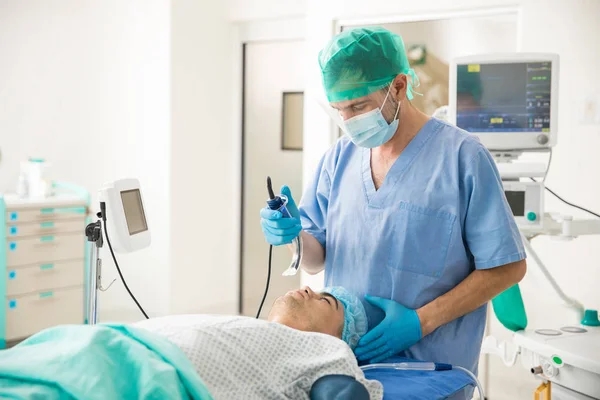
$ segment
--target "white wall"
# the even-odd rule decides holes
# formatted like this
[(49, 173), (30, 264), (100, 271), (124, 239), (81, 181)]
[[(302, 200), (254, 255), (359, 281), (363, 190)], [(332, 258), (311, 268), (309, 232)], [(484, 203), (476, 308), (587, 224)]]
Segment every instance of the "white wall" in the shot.
[(234, 154), (233, 137), (239, 134), (232, 124), (235, 113), (232, 107), (237, 95), (232, 97), (232, 79), (242, 71), (233, 71), (232, 26), (228, 21), (226, 2), (186, 0), (171, 3), (172, 26), (171, 37), (172, 95), (171, 156), (171, 313), (203, 312), (208, 313), (237, 313), (239, 253), (239, 199), (233, 197), (233, 190), (239, 182), (234, 182), (233, 165), (239, 165), (238, 155)]
[[(127, 176), (139, 177), (143, 188), (153, 243), (152, 248), (120, 258), (120, 264), (129, 286), (150, 314), (162, 314), (168, 311), (169, 213), (169, 195), (167, 190), (169, 177), (169, 9), (167, 0), (106, 1), (84, 2), (73, 0), (57, 2), (0, 0), (0, 149), (2, 153), (0, 164), (0, 191), (14, 191), (20, 161), (30, 156), (44, 157), (53, 164), (52, 171), (55, 178), (84, 186), (94, 194), (104, 182)], [(99, 299), (101, 318), (136, 318), (140, 316), (119, 281)], [(117, 275), (107, 250), (103, 251), (106, 285)], [(101, 158), (95, 163), (89, 159), (93, 154)], [(94, 210), (98, 209), (94, 195)]]
[(304, 16), (306, 13), (306, 8), (308, 0), (254, 0), (250, 1), (246, 0), (228, 0), (227, 12), (229, 20), (238, 21), (265, 20), (274, 20), (293, 17)]

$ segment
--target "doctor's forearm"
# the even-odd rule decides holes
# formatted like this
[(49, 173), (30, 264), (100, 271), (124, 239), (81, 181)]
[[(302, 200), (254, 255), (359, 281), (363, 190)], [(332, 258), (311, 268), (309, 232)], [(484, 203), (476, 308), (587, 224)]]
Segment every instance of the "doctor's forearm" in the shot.
[[(316, 238), (304, 231), (301, 231), (302, 245), (302, 259), (301, 266), (304, 271), (311, 275), (317, 274), (324, 269), (325, 255), (324, 249)], [(294, 249), (293, 245), (288, 245), (288, 247), (293, 253)]]
[(417, 310), (421, 324), (423, 337), (427, 335), (437, 328), (466, 314), (473, 311), (513, 285), (517, 283), (524, 277), (526, 270), (526, 264), (525, 259), (517, 262), (486, 270), (477, 270), (473, 272), (455, 288), (431, 302)]

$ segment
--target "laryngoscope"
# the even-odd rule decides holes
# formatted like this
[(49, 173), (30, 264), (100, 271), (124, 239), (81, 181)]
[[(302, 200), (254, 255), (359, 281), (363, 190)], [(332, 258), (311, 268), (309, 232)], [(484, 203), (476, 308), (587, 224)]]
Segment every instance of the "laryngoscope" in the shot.
[[(270, 209), (281, 212), (284, 218), (293, 218), (286, 207), (288, 200), (286, 196), (281, 194), (277, 196), (274, 193), (272, 187), (271, 178), (267, 176), (267, 187), (269, 198), (266, 203)], [(292, 276), (296, 274), (300, 266), (302, 254), (302, 240), (300, 235), (294, 239), (292, 243), (294, 247), (293, 256), (290, 266), (283, 272), (282, 276)]]
[[(284, 218), (293, 218), (286, 207), (288, 200), (286, 196), (281, 194), (276, 196), (273, 192), (271, 178), (267, 176), (267, 189), (269, 197), (267, 201), (267, 206), (272, 210), (279, 211)], [(294, 248), (292, 261), (287, 269), (283, 272), (282, 276), (292, 276), (296, 275), (300, 266), (302, 257), (302, 240), (299, 234), (292, 242)], [(258, 310), (256, 318), (259, 318), (262, 308), (268, 292), (271, 273), (272, 251), (273, 247), (271, 244), (269, 248), (268, 273), (265, 291)]]

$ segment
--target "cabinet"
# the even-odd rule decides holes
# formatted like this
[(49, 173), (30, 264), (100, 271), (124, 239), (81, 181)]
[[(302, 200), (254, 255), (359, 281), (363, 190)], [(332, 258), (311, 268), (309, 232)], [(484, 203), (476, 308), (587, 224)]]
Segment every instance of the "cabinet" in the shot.
[(6, 347), (6, 343), (23, 339), (43, 329), (60, 324), (84, 324), (85, 292), (85, 273), (87, 265), (86, 238), (84, 234), (89, 196), (83, 192), (78, 194), (62, 194), (43, 199), (22, 199), (14, 195), (0, 196), (0, 348)]

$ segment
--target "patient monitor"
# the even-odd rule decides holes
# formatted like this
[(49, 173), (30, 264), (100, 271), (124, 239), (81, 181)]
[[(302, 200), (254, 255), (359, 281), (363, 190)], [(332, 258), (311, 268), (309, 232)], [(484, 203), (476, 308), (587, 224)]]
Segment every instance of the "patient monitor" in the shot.
[(102, 260), (100, 256), (100, 251), (104, 244), (105, 236), (114, 263), (125, 288), (144, 316), (148, 318), (146, 313), (130, 290), (126, 283), (113, 251), (120, 253), (130, 253), (150, 246), (150, 234), (139, 181), (135, 179), (122, 179), (107, 184), (99, 191), (100, 207), (100, 213), (97, 214), (98, 220), (87, 225), (85, 231), (89, 244), (89, 266), (87, 272), (87, 278), (86, 323), (92, 325), (96, 323), (97, 317), (97, 308), (98, 290), (103, 291), (108, 290), (114, 281), (106, 289), (102, 285)]
[(450, 69), (449, 120), (459, 127), (478, 136), (482, 142), (490, 151), (531, 150), (548, 150), (556, 144), (558, 127), (558, 85), (559, 57), (555, 54), (531, 53), (484, 55), (457, 58), (453, 60)]
[(558, 86), (559, 56), (555, 54), (533, 53), (514, 53), (471, 56), (453, 59), (450, 70), (449, 122), (477, 136), (495, 157), (502, 180), (506, 196), (516, 221), (520, 228), (542, 230), (544, 223), (544, 183), (532, 181), (528, 178), (539, 178), (543, 181), (548, 167), (544, 164), (516, 162), (523, 152), (549, 152), (557, 142)]
[(139, 182), (137, 179), (122, 179), (105, 185), (100, 191), (100, 202), (105, 204), (106, 228), (110, 236), (111, 243), (115, 251), (119, 253), (127, 253), (142, 249), (150, 245), (150, 233), (148, 226), (144, 209), (144, 204)]

